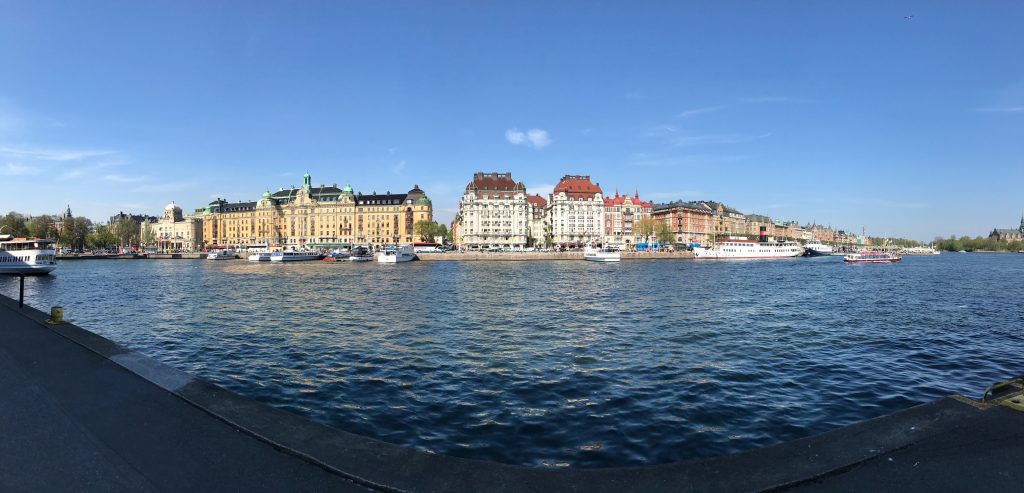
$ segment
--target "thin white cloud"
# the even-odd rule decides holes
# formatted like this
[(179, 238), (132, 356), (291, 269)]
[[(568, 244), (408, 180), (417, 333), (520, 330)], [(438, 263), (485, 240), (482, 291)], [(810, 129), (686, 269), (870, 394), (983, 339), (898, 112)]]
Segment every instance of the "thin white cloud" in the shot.
[(525, 132), (521, 131), (517, 128), (512, 128), (505, 131), (505, 137), (508, 142), (515, 145), (525, 145), (539, 150), (550, 145), (554, 141), (546, 130), (536, 128), (530, 129)]
[(56, 149), (39, 149), (0, 147), (0, 154), (50, 161), (76, 161), (88, 158), (114, 154), (116, 151), (102, 150), (78, 150)]
[(677, 147), (685, 147), (703, 145), (713, 145), (730, 144), (748, 142), (763, 139), (771, 136), (773, 134), (769, 133), (750, 135), (730, 134), (732, 135), (688, 135), (677, 137), (672, 140), (672, 144)]
[(392, 169), (393, 172), (397, 175), (403, 175), (406, 168), (407, 162), (403, 160), (397, 163)]
[(2, 167), (0, 167), (0, 175), (11, 176), (20, 176), (35, 175), (43, 172), (40, 169), (19, 163), (9, 162)]
[(727, 107), (729, 105), (719, 105), (717, 106), (705, 107), (692, 109), (681, 112), (675, 115), (676, 118), (687, 118), (698, 115), (703, 114), (711, 113), (719, 111)]
[(139, 176), (126, 176), (118, 174), (109, 174), (103, 177), (105, 180), (118, 183), (137, 183), (141, 182), (146, 181), (147, 178)]

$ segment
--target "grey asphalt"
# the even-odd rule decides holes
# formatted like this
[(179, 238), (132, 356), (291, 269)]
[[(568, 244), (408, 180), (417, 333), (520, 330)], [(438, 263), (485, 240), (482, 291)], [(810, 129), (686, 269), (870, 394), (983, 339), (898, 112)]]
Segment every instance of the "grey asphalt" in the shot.
[(0, 311), (0, 491), (367, 491), (351, 481), (310, 462), (277, 449), (237, 429), (94, 352), (58, 335), (59, 327), (52, 330), (22, 316), (5, 303)]
[(513, 491), (695, 492), (800, 491), (953, 491), (1024, 492), (1024, 413), (1000, 406), (986, 406), (961, 398), (947, 398), (807, 438), (718, 458), (653, 466), (587, 470), (549, 470), (470, 460), (416, 451), (334, 429), (238, 395), (122, 347), (73, 324), (51, 326), (44, 323), (46, 315), (0, 295), (0, 492), (19, 491)]

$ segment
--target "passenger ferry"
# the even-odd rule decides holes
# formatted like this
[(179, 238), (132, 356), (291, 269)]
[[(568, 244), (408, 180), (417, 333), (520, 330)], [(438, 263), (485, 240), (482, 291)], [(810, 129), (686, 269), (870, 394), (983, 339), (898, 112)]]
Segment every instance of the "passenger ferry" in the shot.
[(895, 263), (901, 261), (901, 256), (895, 252), (879, 251), (861, 251), (844, 256), (844, 262), (851, 263)]
[(758, 241), (747, 239), (743, 237), (729, 237), (726, 241), (718, 243), (710, 248), (694, 247), (694, 254), (696, 259), (758, 259), (799, 257), (804, 254), (804, 248), (794, 241), (768, 241), (766, 227), (761, 226)]
[(207, 256), (207, 260), (221, 260), (236, 259), (236, 253), (233, 249), (229, 248), (225, 248), (223, 249), (218, 249), (210, 250)]
[(11, 235), (0, 235), (0, 274), (43, 275), (47, 274), (54, 270), (57, 266), (55, 258), (54, 240), (33, 238), (29, 239), (23, 238), (15, 238)]
[(416, 259), (416, 256), (413, 247), (409, 245), (404, 245), (396, 247), (389, 247), (382, 251), (377, 256), (377, 261), (380, 263), (392, 263), (407, 262)]
[(266, 251), (268, 252), (258, 252), (252, 253), (248, 256), (248, 260), (252, 262), (259, 262), (270, 261), (272, 252)]
[(584, 259), (588, 261), (605, 262), (619, 262), (621, 259), (621, 252), (617, 250), (609, 248), (599, 248), (595, 246), (588, 246), (584, 248)]
[(272, 252), (270, 258), (271, 262), (307, 261), (312, 260), (320, 260), (322, 256), (318, 253), (310, 251), (280, 251), (276, 252)]
[(805, 251), (804, 255), (809, 257), (828, 256), (833, 255), (833, 248), (820, 242), (821, 240), (813, 239), (804, 244)]

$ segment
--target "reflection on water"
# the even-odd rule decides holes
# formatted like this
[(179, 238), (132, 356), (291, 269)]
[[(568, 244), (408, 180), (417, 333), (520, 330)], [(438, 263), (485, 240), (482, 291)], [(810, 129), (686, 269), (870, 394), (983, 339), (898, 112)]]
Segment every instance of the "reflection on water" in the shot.
[[(1020, 372), (1023, 285), (1004, 281), (1023, 277), (1024, 255), (949, 255), (907, 258), (897, 265), (849, 266), (834, 258), (748, 262), (630, 261), (611, 266), (581, 262), (419, 262), (395, 265), (308, 262), (283, 265), (237, 261), (63, 261), (55, 276), (26, 280), (27, 302), (42, 309), (60, 303), (69, 319), (91, 330), (230, 389), (348, 431), (435, 452), (528, 465), (591, 467), (660, 463), (723, 454), (809, 435), (958, 392), (974, 395), (990, 383)], [(16, 297), (17, 280), (1, 279), (0, 292)]]

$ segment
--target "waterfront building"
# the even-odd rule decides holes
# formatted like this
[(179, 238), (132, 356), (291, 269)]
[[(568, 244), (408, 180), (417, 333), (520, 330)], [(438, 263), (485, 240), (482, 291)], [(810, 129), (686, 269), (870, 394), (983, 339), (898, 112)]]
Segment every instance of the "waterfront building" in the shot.
[(712, 242), (713, 213), (711, 208), (706, 204), (698, 202), (686, 202), (679, 201), (660, 205), (653, 207), (652, 218), (656, 221), (660, 221), (666, 224), (673, 235), (675, 242), (688, 244), (692, 246), (710, 246)]
[[(129, 219), (136, 227), (140, 227), (144, 223), (156, 223), (159, 219), (158, 217), (142, 214), (127, 214), (120, 210), (119, 213), (110, 217), (107, 224), (112, 227), (118, 224), (125, 219)], [(68, 209), (67, 213), (70, 213), (70, 209)]]
[(1020, 226), (1016, 229), (995, 229), (990, 233), (989, 238), (994, 238), (1001, 241), (1020, 241), (1024, 240), (1024, 216), (1022, 216)]
[(550, 246), (551, 242), (551, 231), (547, 213), (547, 200), (536, 194), (527, 197), (527, 201), (529, 209), (529, 235), (528, 244), (532, 246), (541, 248)]
[(62, 231), (67, 220), (73, 218), (69, 203), (65, 210), (62, 214), (52, 216), (53, 220), (54, 229), (58, 235)]
[(779, 234), (776, 230), (776, 222), (769, 217), (764, 215), (754, 214), (745, 214), (745, 228), (742, 233), (742, 234), (750, 236), (756, 236), (760, 234), (760, 228), (764, 227), (767, 235), (771, 237), (779, 236)]
[(421, 221), (432, 221), (432, 202), (417, 185), (406, 193), (365, 194), (354, 192), (350, 185), (340, 189), (335, 185), (313, 187), (310, 175), (305, 173), (302, 187), (265, 191), (260, 200), (252, 202), (230, 202), (220, 199), (211, 202), (202, 212), (204, 244), (243, 248), (280, 247), (299, 250), (308, 249), (344, 248), (354, 245), (381, 245), (414, 242), (414, 223)]
[(167, 252), (190, 252), (200, 249), (203, 243), (203, 225), (201, 217), (194, 215), (184, 216), (181, 208), (173, 201), (164, 208), (163, 218), (153, 223), (142, 223), (142, 238), (147, 238), (147, 230), (152, 233), (153, 241), (158, 251)]
[(604, 199), (599, 183), (592, 183), (589, 176), (581, 175), (565, 175), (554, 188), (548, 203), (548, 213), (553, 243), (563, 247), (578, 247), (593, 243), (598, 244), (602, 243), (604, 238)]
[(637, 191), (634, 196), (619, 195), (617, 190), (613, 197), (604, 198), (604, 245), (624, 249), (632, 249), (632, 246), (639, 242), (646, 242), (647, 238), (638, 237), (635, 233), (635, 225), (644, 220), (650, 219), (653, 207), (653, 203), (641, 201)]
[(528, 226), (530, 215), (527, 199), (526, 189), (522, 182), (514, 182), (511, 173), (491, 173), (477, 172), (467, 185), (459, 207), (458, 215), (460, 219), (457, 242), (461, 248), (472, 250), (503, 249), (521, 250), (526, 247), (529, 234)]

